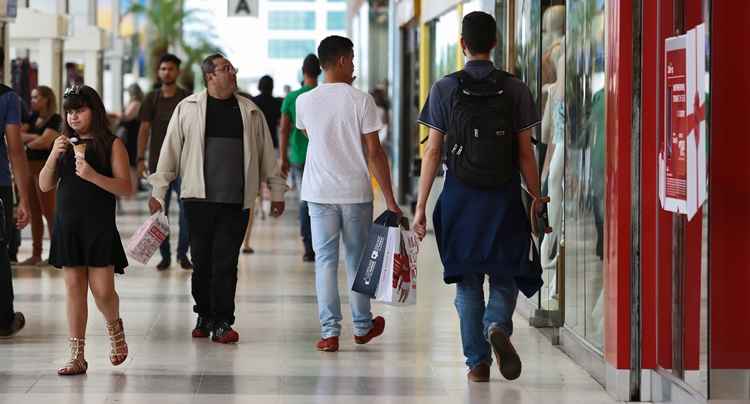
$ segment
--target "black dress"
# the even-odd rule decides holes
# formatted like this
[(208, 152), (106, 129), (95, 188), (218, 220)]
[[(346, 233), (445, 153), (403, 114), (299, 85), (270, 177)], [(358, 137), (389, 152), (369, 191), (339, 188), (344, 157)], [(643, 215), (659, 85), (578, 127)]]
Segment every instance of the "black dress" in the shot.
[[(57, 206), (51, 243), (50, 264), (58, 268), (65, 267), (102, 267), (113, 266), (116, 273), (122, 274), (128, 263), (116, 225), (116, 200), (113, 194), (77, 176), (75, 172), (75, 158), (72, 148), (58, 160), (58, 171), (59, 181), (57, 191)], [(106, 161), (101, 162), (91, 140), (82, 140), (87, 143), (86, 160), (90, 166), (104, 176), (112, 176), (111, 159), (112, 145), (116, 137), (112, 136), (106, 143)]]

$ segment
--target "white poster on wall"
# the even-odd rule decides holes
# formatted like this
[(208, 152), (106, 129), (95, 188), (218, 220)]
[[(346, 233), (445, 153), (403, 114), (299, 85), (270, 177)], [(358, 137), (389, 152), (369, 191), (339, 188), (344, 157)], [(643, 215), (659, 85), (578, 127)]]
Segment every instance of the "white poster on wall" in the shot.
[(705, 113), (705, 25), (701, 24), (682, 35), (666, 39), (665, 46), (664, 131), (659, 151), (659, 195), (663, 210), (687, 215), (691, 220), (707, 199), (707, 147)]

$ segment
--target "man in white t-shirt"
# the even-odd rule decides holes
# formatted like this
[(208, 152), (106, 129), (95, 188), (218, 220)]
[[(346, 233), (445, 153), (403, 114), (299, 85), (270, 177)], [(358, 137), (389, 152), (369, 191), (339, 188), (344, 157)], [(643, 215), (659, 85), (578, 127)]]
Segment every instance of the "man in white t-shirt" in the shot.
[(302, 183), (301, 198), (309, 204), (313, 246), (316, 258), (316, 288), (321, 328), (321, 340), (316, 344), (319, 351), (334, 352), (338, 350), (342, 316), (338, 288), (337, 273), (339, 253), (339, 238), (343, 239), (346, 255), (346, 265), (356, 344), (364, 344), (383, 333), (386, 321), (380, 316), (373, 319), (368, 296), (351, 291), (358, 264), (365, 247), (373, 216), (373, 195), (370, 179), (371, 173), (380, 185), (389, 210), (401, 214), (392, 192), (389, 164), (377, 134), (382, 126), (374, 100), (370, 95), (352, 87), (354, 67), (353, 43), (349, 39), (332, 35), (322, 41), (318, 48), (318, 56), (325, 75), (325, 83), (298, 97), (296, 104), (296, 127), (305, 132), (309, 139), (304, 177)]

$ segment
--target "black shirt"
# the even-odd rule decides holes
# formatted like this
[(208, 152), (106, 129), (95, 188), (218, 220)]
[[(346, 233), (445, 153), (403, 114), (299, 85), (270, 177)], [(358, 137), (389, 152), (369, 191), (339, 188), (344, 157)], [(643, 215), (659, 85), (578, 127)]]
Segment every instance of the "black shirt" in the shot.
[(180, 101), (190, 95), (188, 91), (178, 87), (174, 96), (169, 97), (165, 97), (160, 90), (153, 91), (147, 95), (141, 105), (139, 116), (139, 121), (151, 122), (151, 133), (149, 147), (148, 159), (149, 171), (153, 173), (156, 171), (159, 156), (173, 112)]
[(206, 123), (205, 140), (206, 144), (204, 169), (206, 192), (206, 200), (210, 202), (242, 204), (244, 200), (244, 165), (243, 136), (244, 130), (240, 108), (237, 99), (233, 96), (227, 100), (222, 100), (207, 96)]
[[(28, 133), (42, 136), (47, 129), (51, 129), (58, 132), (62, 131), (62, 119), (60, 115), (55, 113), (46, 120), (37, 125), (39, 117), (38, 113), (32, 113), (28, 120), (30, 127)], [(27, 158), (31, 161), (46, 161), (50, 154), (51, 147), (47, 150), (41, 150), (27, 149)]]
[(252, 101), (258, 106), (265, 116), (271, 135), (273, 143), (275, 149), (278, 148), (278, 128), (281, 115), (281, 107), (284, 99), (262, 94), (252, 98)]

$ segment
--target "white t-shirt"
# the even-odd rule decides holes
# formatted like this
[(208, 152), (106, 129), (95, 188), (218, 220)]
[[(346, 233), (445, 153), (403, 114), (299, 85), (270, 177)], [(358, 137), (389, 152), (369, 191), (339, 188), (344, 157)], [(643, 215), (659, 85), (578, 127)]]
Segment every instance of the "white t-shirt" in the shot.
[(296, 102), (296, 125), (298, 129), (306, 131), (309, 139), (301, 191), (302, 200), (315, 203), (328, 204), (350, 204), (371, 202), (373, 197), (365, 149), (364, 135), (380, 131), (382, 124), (372, 96), (344, 83), (321, 84), (314, 89), (299, 96)]

